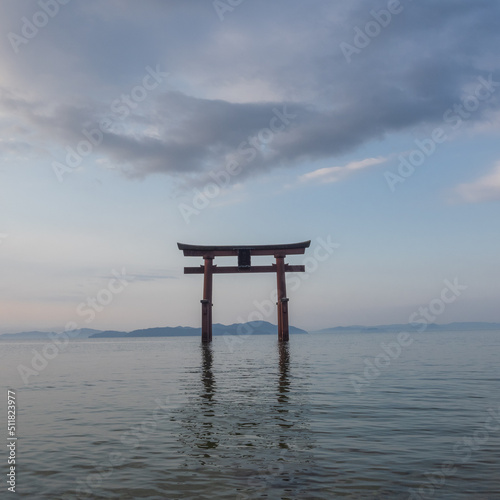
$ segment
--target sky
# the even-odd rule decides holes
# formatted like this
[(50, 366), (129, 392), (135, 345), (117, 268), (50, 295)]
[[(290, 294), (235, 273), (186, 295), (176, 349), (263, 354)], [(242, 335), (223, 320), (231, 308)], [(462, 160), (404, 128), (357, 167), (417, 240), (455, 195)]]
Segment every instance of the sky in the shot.
[[(500, 3), (494, 0), (388, 0), (331, 2), (326, 0), (106, 0), (2, 0), (0, 12), (0, 333), (34, 330), (60, 331), (73, 328), (129, 330), (160, 326), (200, 326), (201, 275), (183, 275), (183, 267), (202, 264), (201, 258), (183, 257), (176, 244), (250, 245), (312, 241), (305, 255), (288, 256), (287, 263), (306, 265), (306, 273), (287, 275), (291, 324), (309, 330), (345, 325), (471, 321), (500, 322), (499, 210), (500, 194)], [(213, 321), (226, 324), (261, 319), (275, 323), (275, 274), (215, 275)], [(254, 264), (271, 264), (273, 257), (254, 257)], [(231, 264), (230, 258), (217, 258), (215, 264)]]

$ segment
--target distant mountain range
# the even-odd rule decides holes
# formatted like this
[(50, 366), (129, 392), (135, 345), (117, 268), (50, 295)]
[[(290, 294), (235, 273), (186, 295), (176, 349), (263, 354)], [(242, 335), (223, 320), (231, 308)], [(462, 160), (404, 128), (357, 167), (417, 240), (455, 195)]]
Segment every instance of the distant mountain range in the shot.
[[(105, 331), (90, 329), (82, 329), (76, 330), (71, 334), (71, 338), (85, 339), (86, 338), (129, 338), (152, 337), (195, 336), (201, 336), (201, 328), (186, 327), (178, 326), (176, 327), (161, 327), (135, 330), (130, 332), (109, 330)], [(267, 322), (262, 321), (260, 322), (254, 322), (228, 325), (218, 324), (213, 324), (213, 335), (277, 335), (277, 326)], [(53, 332), (30, 331), (11, 334), (6, 334), (0, 335), (0, 340), (51, 340), (60, 335)], [(290, 325), (290, 334), (308, 334), (305, 330)]]
[[(90, 338), (110, 338), (123, 337), (127, 338), (146, 337), (161, 337), (184, 336), (201, 336), (201, 328), (185, 327), (177, 326), (179, 327), (164, 327), (134, 330), (130, 332), (116, 331), (105, 331), (93, 334)], [(277, 326), (267, 322), (261, 321), (259, 322), (254, 322), (239, 324), (224, 325), (219, 323), (212, 325), (213, 336), (222, 335), (277, 335)], [(296, 327), (290, 326), (290, 334), (307, 334), (306, 331)]]
[[(0, 335), (0, 340), (5, 340), (9, 339), (16, 340), (51, 340), (51, 338), (60, 334), (53, 332), (31, 331), (26, 332), (14, 333), (9, 333)], [(96, 333), (102, 332), (100, 330), (90, 329), (83, 328), (83, 329), (74, 330), (71, 335), (71, 338), (87, 338)]]
[[(355, 325), (351, 326), (339, 326), (312, 332), (321, 334), (336, 333), (355, 333), (360, 332), (365, 333), (415, 331), (422, 331), (425, 326), (425, 331), (439, 332), (454, 331), (500, 331), (500, 323), (472, 322), (459, 322), (446, 324), (398, 324), (371, 326)], [(70, 337), (79, 339), (94, 338), (130, 338), (153, 337), (196, 336), (201, 336), (201, 328), (176, 326), (178, 327), (161, 327), (135, 330), (130, 332), (109, 330), (105, 331), (85, 328), (73, 331)], [(213, 336), (230, 335), (277, 335), (277, 326), (266, 321), (226, 325), (218, 323), (213, 325)], [(61, 334), (52, 332), (31, 331), (0, 335), (0, 340), (52, 340)], [(290, 334), (306, 334), (306, 331), (290, 325)]]
[(437, 324), (433, 323), (425, 324), (421, 323), (409, 324), (396, 324), (372, 326), (363, 326), (359, 325), (347, 326), (341, 326), (323, 329), (311, 333), (335, 333), (364, 332), (368, 333), (373, 332), (384, 332), (417, 331), (434, 331), (438, 332), (453, 331), (489, 331), (500, 330), (500, 323), (474, 322), (455, 322), (447, 324)]

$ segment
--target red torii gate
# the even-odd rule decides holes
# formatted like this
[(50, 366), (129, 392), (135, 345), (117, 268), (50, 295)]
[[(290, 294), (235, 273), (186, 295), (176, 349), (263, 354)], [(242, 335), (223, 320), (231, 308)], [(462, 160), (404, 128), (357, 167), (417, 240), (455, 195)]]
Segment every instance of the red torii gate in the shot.
[[(213, 246), (193, 245), (178, 243), (178, 248), (183, 251), (184, 256), (198, 256), (204, 258), (204, 264), (197, 267), (184, 267), (184, 274), (204, 274), (203, 298), (201, 302), (202, 306), (202, 342), (208, 342), (212, 341), (212, 274), (227, 273), (250, 273), (273, 272), (277, 274), (278, 337), (279, 341), (289, 341), (288, 307), (287, 305), (285, 272), (305, 272), (305, 265), (290, 265), (283, 262), (286, 256), (292, 254), (305, 254), (305, 249), (310, 246), (311, 240), (292, 244), (243, 246)], [(213, 264), (213, 259), (217, 256), (238, 256), (238, 266), (218, 266)], [(251, 256), (266, 256), (271, 255), (276, 258), (276, 264), (264, 266), (251, 266)]]

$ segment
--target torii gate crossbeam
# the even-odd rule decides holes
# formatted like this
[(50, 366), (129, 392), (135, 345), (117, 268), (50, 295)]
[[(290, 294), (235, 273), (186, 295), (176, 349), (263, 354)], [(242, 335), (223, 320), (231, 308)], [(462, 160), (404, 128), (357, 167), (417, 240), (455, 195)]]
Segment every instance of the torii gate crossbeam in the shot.
[[(276, 272), (277, 278), (278, 340), (283, 341), (289, 341), (288, 304), (285, 275), (286, 272), (305, 272), (305, 265), (289, 265), (284, 262), (285, 256), (293, 254), (305, 254), (305, 249), (310, 246), (311, 240), (299, 243), (275, 245), (234, 246), (206, 246), (178, 243), (178, 248), (183, 251), (185, 256), (198, 256), (204, 258), (204, 265), (197, 267), (184, 267), (184, 274), (204, 274), (204, 280), (202, 306), (202, 342), (208, 342), (212, 341), (212, 296), (213, 274), (230, 273), (244, 274), (249, 273)], [(277, 263), (267, 266), (251, 266), (251, 256), (261, 256), (271, 255), (275, 257)], [(213, 264), (215, 256), (238, 256), (238, 266), (225, 266), (219, 267)]]

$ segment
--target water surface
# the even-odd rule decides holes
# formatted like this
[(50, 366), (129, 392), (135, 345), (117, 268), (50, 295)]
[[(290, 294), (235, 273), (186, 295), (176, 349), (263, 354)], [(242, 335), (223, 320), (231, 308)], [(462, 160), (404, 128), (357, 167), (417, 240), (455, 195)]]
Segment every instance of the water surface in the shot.
[(29, 368), (35, 351), (42, 352), (46, 342), (1, 341), (2, 416), (6, 414), (6, 387), (18, 393), (18, 493), (21, 498), (40, 499), (79, 498), (114, 499), (398, 499), (418, 498), (491, 500), (500, 499), (500, 332), (412, 333), (410, 344), (383, 356), (397, 338), (395, 333), (295, 335), (288, 344), (279, 344), (274, 336), (216, 337), (211, 346), (202, 346), (198, 338), (108, 339), (72, 341), (25, 385), (18, 372), (19, 363)]

